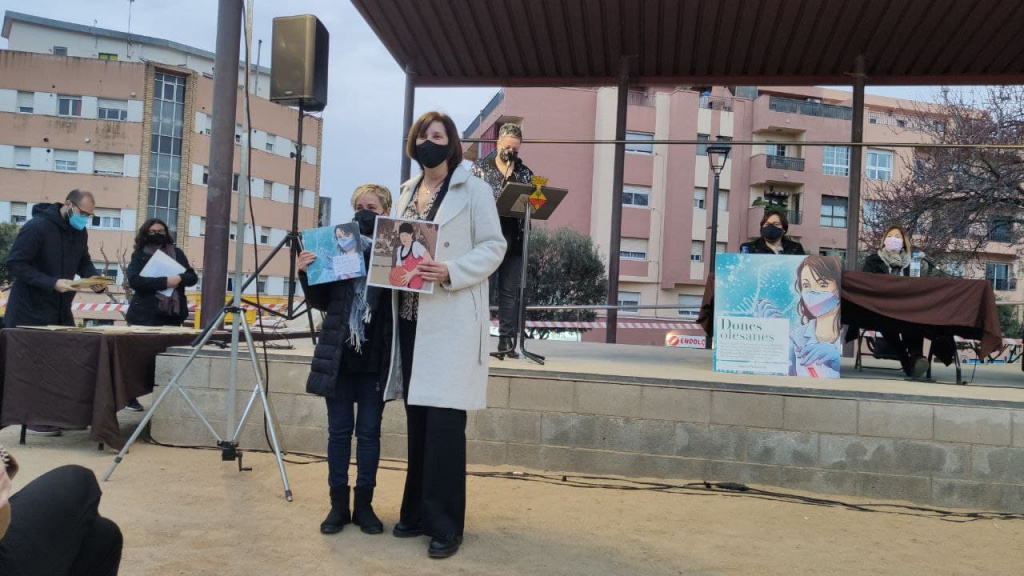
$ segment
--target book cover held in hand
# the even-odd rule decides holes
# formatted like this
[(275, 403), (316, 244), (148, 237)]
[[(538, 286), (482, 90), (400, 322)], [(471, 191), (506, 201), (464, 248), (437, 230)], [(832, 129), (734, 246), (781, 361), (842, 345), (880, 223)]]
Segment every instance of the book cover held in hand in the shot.
[(419, 263), (433, 261), (438, 243), (438, 224), (428, 221), (398, 219), (381, 216), (376, 219), (368, 285), (413, 292), (433, 294), (434, 282), (425, 281), (419, 273)]
[(358, 229), (358, 223), (352, 222), (302, 231), (303, 248), (316, 254), (316, 259), (307, 267), (307, 277), (310, 285), (321, 284), (366, 276), (365, 262), (362, 253), (363, 241)]

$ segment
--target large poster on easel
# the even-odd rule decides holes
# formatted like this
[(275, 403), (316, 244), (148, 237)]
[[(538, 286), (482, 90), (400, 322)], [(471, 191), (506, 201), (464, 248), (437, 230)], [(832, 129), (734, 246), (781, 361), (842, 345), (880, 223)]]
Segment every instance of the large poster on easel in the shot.
[(718, 254), (715, 271), (714, 350), (713, 362), (715, 372), (722, 372), (827, 378), (838, 378), (841, 349), (840, 289), (842, 268), (840, 260), (834, 257), (737, 254)]

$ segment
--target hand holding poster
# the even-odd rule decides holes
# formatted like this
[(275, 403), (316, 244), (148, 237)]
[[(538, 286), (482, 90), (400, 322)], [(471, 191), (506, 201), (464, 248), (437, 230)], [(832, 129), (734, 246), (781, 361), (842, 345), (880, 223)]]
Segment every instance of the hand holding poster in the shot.
[(714, 370), (724, 372), (838, 378), (841, 341), (841, 324), (839, 316), (841, 265), (835, 257), (720, 254), (717, 261), (715, 283), (715, 335)]
[(307, 277), (310, 285), (322, 284), (347, 279), (366, 276), (362, 239), (359, 232), (357, 223), (353, 222), (332, 226), (302, 231), (303, 248), (314, 253), (318, 257), (307, 267)]

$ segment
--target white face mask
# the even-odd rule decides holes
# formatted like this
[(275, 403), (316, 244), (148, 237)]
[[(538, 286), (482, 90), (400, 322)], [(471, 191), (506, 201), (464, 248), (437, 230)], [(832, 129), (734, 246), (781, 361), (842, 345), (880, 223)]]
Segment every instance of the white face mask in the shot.
[(884, 239), (884, 245), (887, 250), (895, 252), (901, 251), (903, 248), (903, 239), (899, 237), (888, 237)]

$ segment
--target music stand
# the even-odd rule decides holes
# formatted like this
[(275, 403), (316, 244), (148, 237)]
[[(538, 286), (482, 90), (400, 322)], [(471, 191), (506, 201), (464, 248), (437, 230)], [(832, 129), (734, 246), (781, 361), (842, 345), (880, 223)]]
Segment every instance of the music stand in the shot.
[(530, 352), (525, 347), (526, 336), (526, 300), (525, 296), (531, 223), (532, 219), (547, 220), (567, 194), (568, 190), (544, 186), (546, 178), (533, 177), (536, 184), (527, 184), (510, 182), (505, 185), (497, 199), (496, 204), (499, 215), (505, 217), (520, 218), (524, 220), (524, 229), (522, 245), (522, 262), (519, 292), (517, 297), (518, 316), (516, 340), (524, 357), (543, 365), (545, 360), (544, 356)]

